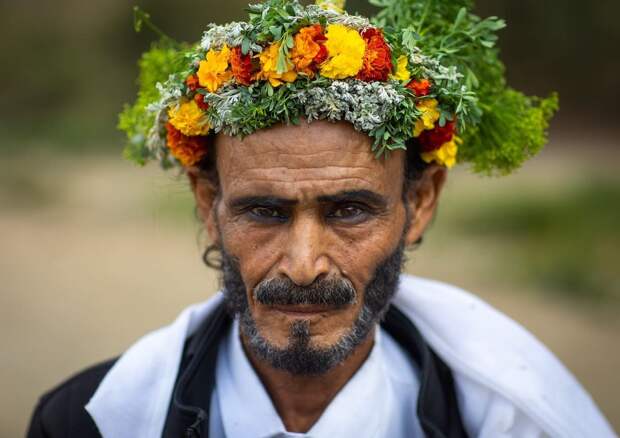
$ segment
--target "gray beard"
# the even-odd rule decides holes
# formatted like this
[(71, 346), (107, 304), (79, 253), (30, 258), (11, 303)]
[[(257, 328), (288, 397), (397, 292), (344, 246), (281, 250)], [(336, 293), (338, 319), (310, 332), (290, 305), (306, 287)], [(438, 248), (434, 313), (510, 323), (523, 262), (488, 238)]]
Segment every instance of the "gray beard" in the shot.
[[(396, 250), (379, 265), (365, 290), (362, 308), (351, 328), (330, 347), (318, 347), (311, 345), (309, 321), (296, 321), (291, 324), (289, 330), (289, 341), (286, 347), (275, 346), (262, 336), (250, 311), (245, 287), (236, 260), (224, 251), (222, 251), (222, 261), (224, 293), (229, 311), (235, 316), (239, 316), (240, 328), (249, 349), (260, 359), (268, 363), (274, 368), (286, 371), (294, 375), (321, 375), (345, 361), (368, 336), (371, 331), (381, 320), (387, 311), (392, 298), (396, 292), (400, 275), (404, 261), (404, 242), (401, 240)], [(315, 290), (320, 289), (320, 284), (312, 286)], [(331, 286), (328, 293), (333, 294)], [(304, 288), (295, 286), (297, 290)]]

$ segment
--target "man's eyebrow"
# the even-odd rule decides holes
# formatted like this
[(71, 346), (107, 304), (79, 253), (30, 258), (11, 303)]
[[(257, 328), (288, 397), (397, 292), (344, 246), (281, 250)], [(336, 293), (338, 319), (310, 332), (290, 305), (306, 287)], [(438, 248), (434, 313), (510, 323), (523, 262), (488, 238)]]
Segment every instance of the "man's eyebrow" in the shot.
[(363, 202), (378, 208), (386, 208), (388, 204), (387, 198), (375, 192), (368, 190), (354, 190), (352, 191), (344, 191), (331, 195), (325, 195), (318, 197), (318, 202), (329, 203)]
[(296, 204), (296, 200), (287, 199), (274, 196), (246, 196), (232, 199), (228, 204), (230, 209), (242, 209), (251, 206), (256, 206), (256, 205), (268, 207), (277, 207), (281, 208), (286, 207), (290, 207)]

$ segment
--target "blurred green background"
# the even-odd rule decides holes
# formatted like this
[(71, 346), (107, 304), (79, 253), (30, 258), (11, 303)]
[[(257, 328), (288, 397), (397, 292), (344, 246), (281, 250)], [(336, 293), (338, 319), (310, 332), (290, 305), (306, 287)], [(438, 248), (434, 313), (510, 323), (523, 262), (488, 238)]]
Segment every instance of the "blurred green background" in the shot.
[[(0, 437), (21, 436), (37, 396), (77, 369), (119, 353), (140, 335), (171, 320), (188, 303), (204, 299), (217, 288), (217, 277), (202, 266), (199, 258), (204, 242), (185, 180), (161, 173), (155, 166), (138, 169), (120, 159), (124, 138), (115, 128), (117, 111), (135, 94), (136, 60), (154, 36), (133, 33), (131, 3), (119, 0), (58, 0), (54, 2), (0, 0), (0, 48), (3, 58), (0, 70), (0, 383)], [(460, 169), (453, 171), (437, 218), (422, 248), (410, 254), (407, 271), (451, 282), (475, 292), (528, 327), (560, 357), (590, 391), (617, 430), (620, 426), (620, 320), (620, 277), (618, 273), (620, 238), (620, 186), (618, 134), (620, 57), (614, 54), (620, 45), (619, 1), (605, 0), (589, 3), (573, 0), (478, 0), (479, 15), (501, 15), (510, 26), (501, 33), (501, 44), (510, 84), (533, 94), (561, 93), (561, 110), (553, 123), (549, 148), (514, 175), (503, 179), (483, 179)], [(213, 2), (147, 0), (135, 2), (151, 13), (153, 20), (176, 39), (196, 41), (207, 23), (243, 18), (244, 1)], [(348, 11), (372, 12), (363, 1), (349, 1)]]

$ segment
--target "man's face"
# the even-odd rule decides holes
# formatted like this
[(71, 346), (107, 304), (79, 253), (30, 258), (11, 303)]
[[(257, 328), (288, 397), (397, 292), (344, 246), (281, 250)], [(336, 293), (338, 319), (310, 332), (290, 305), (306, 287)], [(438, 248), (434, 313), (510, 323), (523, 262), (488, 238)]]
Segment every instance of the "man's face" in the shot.
[[(371, 152), (371, 138), (354, 130), (349, 123), (316, 122), (294, 126), (280, 126), (257, 132), (243, 139), (221, 135), (216, 138), (217, 160), (221, 191), (211, 208), (205, 211), (212, 235), (224, 251), (227, 288), (243, 292), (245, 300), (236, 307), (239, 312), (244, 306), (261, 342), (273, 350), (284, 351), (295, 343), (295, 336), (302, 336), (307, 347), (326, 351), (342, 342), (360, 322), (367, 288), (374, 278), (375, 290), (394, 286), (385, 284), (385, 269), (395, 277), (399, 268), (403, 245), (416, 236), (405, 236), (407, 213), (403, 200), (404, 152), (392, 152), (388, 158), (376, 159)], [(287, 294), (303, 298), (286, 299)], [(392, 290), (383, 290), (387, 297)]]

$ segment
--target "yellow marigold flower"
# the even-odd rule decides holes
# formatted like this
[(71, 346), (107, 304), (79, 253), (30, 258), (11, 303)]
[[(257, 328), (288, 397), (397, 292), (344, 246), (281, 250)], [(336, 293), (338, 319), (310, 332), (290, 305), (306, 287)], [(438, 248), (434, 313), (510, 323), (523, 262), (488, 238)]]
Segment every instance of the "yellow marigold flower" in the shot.
[(422, 112), (420, 119), (417, 120), (414, 129), (414, 137), (419, 137), (421, 133), (425, 130), (430, 130), (434, 128), (435, 124), (440, 118), (440, 112), (437, 110), (438, 102), (436, 99), (424, 99), (415, 106)]
[(327, 41), (325, 45), (328, 51), (328, 58), (326, 62), (322, 64), (320, 69), (321, 75), (331, 79), (343, 79), (356, 76), (363, 64), (364, 55), (366, 47), (365, 41), (357, 31), (340, 24), (328, 24), (326, 33)]
[(391, 75), (391, 79), (397, 80), (403, 82), (408, 82), (410, 79), (410, 73), (408, 69), (408, 60), (406, 56), (402, 55), (397, 58), (397, 68), (395, 74)]
[(261, 68), (260, 72), (257, 75), (257, 79), (268, 80), (273, 87), (276, 87), (285, 82), (293, 82), (297, 79), (297, 74), (294, 70), (291, 61), (287, 59), (287, 71), (283, 73), (278, 73), (277, 66), (278, 55), (280, 47), (280, 43), (274, 43), (261, 52), (259, 56)]
[(193, 136), (206, 135), (209, 133), (210, 127), (206, 113), (202, 111), (194, 100), (188, 100), (172, 107), (168, 110), (169, 123), (183, 134), (187, 136)]
[(205, 60), (200, 61), (199, 68), (197, 74), (200, 86), (206, 88), (209, 92), (213, 93), (217, 91), (221, 85), (231, 79), (232, 73), (229, 69), (229, 63), (231, 55), (231, 52), (227, 45), (224, 45), (221, 50), (216, 50), (212, 49), (208, 51)]
[(435, 162), (448, 168), (449, 169), (453, 167), (456, 163), (456, 158), (458, 151), (458, 145), (462, 144), (462, 139), (456, 136), (455, 135), (451, 141), (443, 144), (440, 148), (430, 152), (421, 153), (421, 158), (427, 163)]

